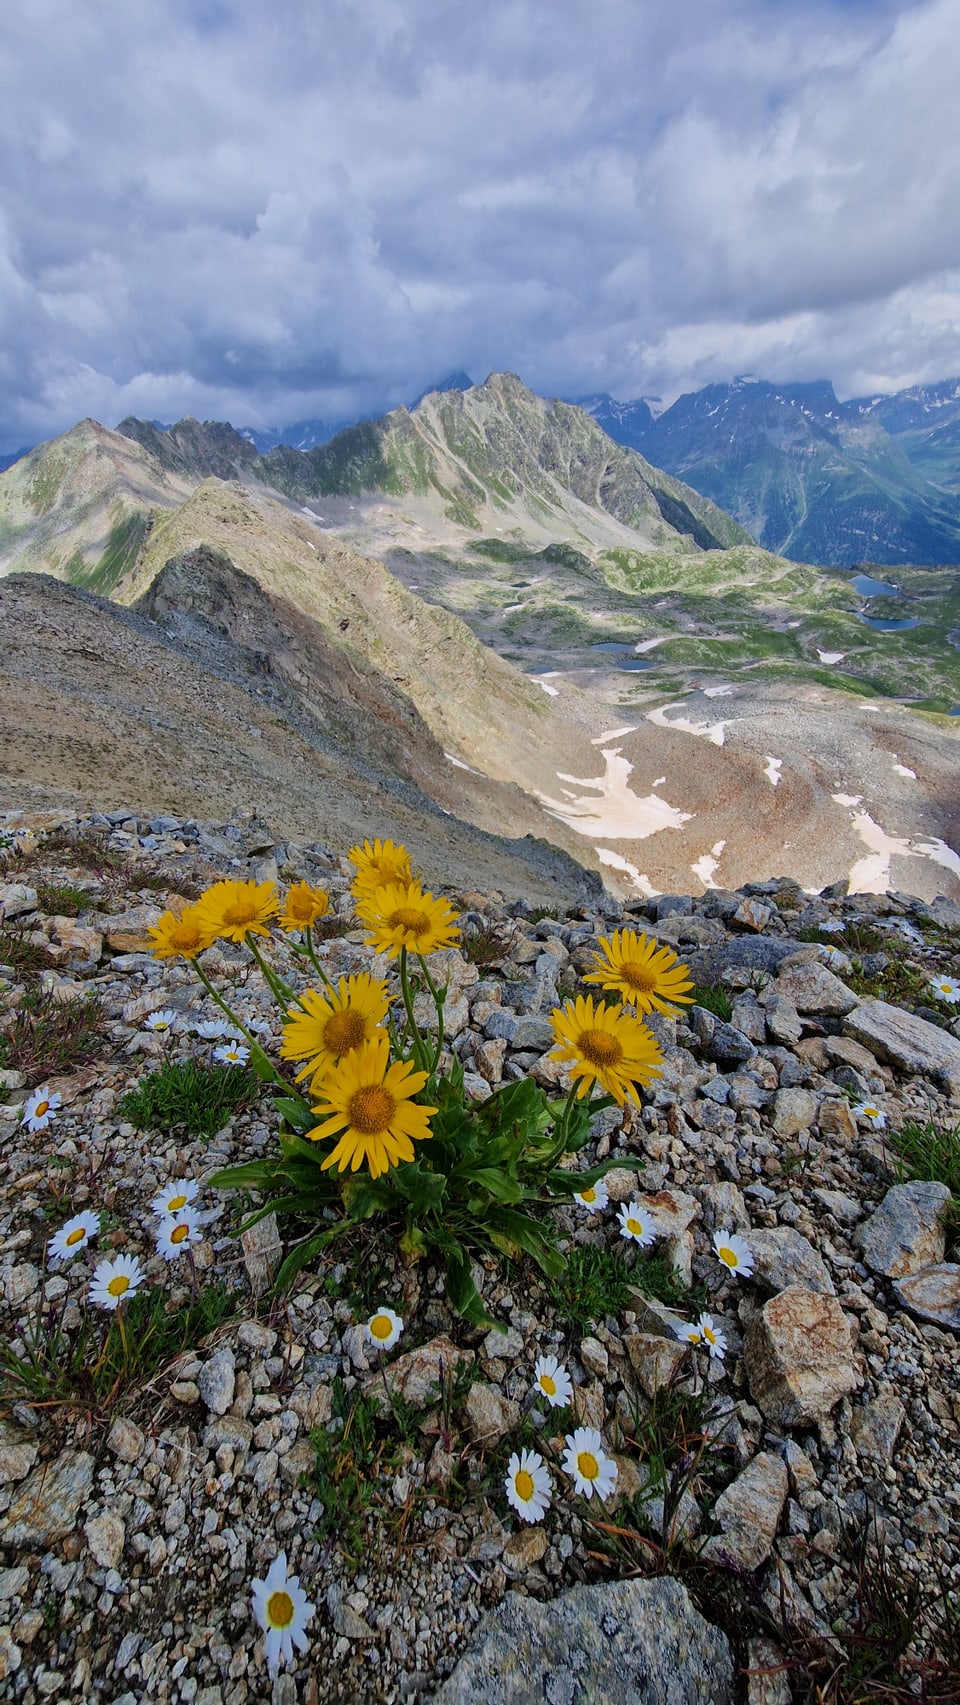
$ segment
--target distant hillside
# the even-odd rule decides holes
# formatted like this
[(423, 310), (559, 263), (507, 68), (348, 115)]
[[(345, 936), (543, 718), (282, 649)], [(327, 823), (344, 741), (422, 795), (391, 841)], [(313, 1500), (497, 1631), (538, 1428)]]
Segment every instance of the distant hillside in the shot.
[(494, 374), (481, 387), (430, 393), (412, 412), (402, 409), (346, 430), (328, 444), (303, 453), (280, 447), (263, 458), (256, 472), (290, 496), (314, 499), (379, 492), (397, 499), (408, 495), (428, 500), (450, 523), (478, 534), (536, 529), (571, 543), (614, 543), (603, 523), (613, 521), (639, 535), (637, 543), (653, 548), (684, 539), (705, 550), (752, 542), (745, 530), (714, 504), (632, 451), (618, 447), (583, 409), (538, 397), (511, 374)]
[(780, 384), (743, 379), (684, 395), (655, 419), (645, 402), (615, 404), (611, 398), (590, 398), (591, 411), (612, 437), (635, 448), (728, 511), (768, 549), (794, 560), (841, 566), (859, 563), (950, 565), (960, 562), (960, 386), (956, 381), (889, 397), (839, 402), (830, 383)]

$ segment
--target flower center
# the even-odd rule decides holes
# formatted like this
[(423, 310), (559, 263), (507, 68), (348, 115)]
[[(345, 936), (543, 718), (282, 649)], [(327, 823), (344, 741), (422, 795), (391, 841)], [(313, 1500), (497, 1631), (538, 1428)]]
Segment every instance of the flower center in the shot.
[(116, 1298), (120, 1298), (130, 1286), (130, 1280), (125, 1274), (116, 1274), (109, 1281), (107, 1285), (107, 1290), (109, 1295)]
[(170, 1237), (171, 1243), (176, 1244), (180, 1243), (189, 1236), (189, 1227), (186, 1223), (174, 1227), (171, 1232)]
[(593, 1203), (596, 1199), (596, 1191), (592, 1186), (581, 1192), (581, 1198), (583, 1202), (588, 1204)]
[(711, 1344), (716, 1345), (716, 1337), (714, 1332), (711, 1328), (704, 1326), (702, 1330), (703, 1337)]
[(254, 921), (258, 914), (258, 907), (247, 898), (242, 896), (227, 903), (222, 914), (224, 924), (232, 926), (245, 925)]
[(736, 1253), (732, 1249), (727, 1246), (721, 1246), (717, 1252), (719, 1259), (730, 1268), (736, 1268), (738, 1264)]
[(392, 1094), (381, 1084), (362, 1086), (351, 1095), (348, 1103), (347, 1112), (350, 1123), (357, 1131), (366, 1136), (378, 1134), (388, 1129), (395, 1112), (397, 1104)]
[(50, 1101), (45, 1099), (37, 1103), (34, 1113), (34, 1117), (42, 1117), (47, 1113), (50, 1107)]
[(642, 1236), (644, 1231), (643, 1222), (633, 1217), (628, 1217), (626, 1221), (627, 1230), (633, 1235), (638, 1236)]
[(324, 1027), (323, 1035), (324, 1045), (330, 1053), (340, 1056), (359, 1046), (366, 1038), (366, 1024), (363, 1014), (355, 1009), (349, 1007), (332, 1014)]
[(76, 1229), (66, 1237), (66, 1247), (73, 1247), (82, 1242), (86, 1234), (84, 1226)]
[(521, 1469), (515, 1476), (515, 1487), (518, 1497), (523, 1501), (529, 1501), (534, 1492), (534, 1480), (528, 1471)]
[(384, 1341), (390, 1336), (392, 1329), (392, 1323), (388, 1316), (382, 1314), (374, 1317), (370, 1325), (370, 1333), (376, 1340)]
[(284, 1591), (276, 1591), (271, 1594), (267, 1601), (266, 1608), (267, 1620), (271, 1627), (280, 1628), (287, 1628), (293, 1620), (294, 1614), (294, 1607), (290, 1595)]
[(657, 974), (650, 966), (634, 961), (623, 961), (619, 968), (619, 975), (631, 988), (641, 992), (649, 993), (655, 990), (657, 983)]
[(599, 1464), (595, 1456), (591, 1452), (583, 1451), (577, 1455), (577, 1469), (582, 1478), (591, 1482), (596, 1479), (599, 1473)]
[(609, 1032), (601, 1029), (590, 1029), (582, 1032), (578, 1039), (578, 1046), (581, 1053), (590, 1064), (604, 1068), (617, 1065), (624, 1057), (624, 1050), (618, 1039)]
[(169, 1199), (167, 1203), (167, 1209), (171, 1212), (177, 1212), (187, 1204), (187, 1198), (185, 1194), (180, 1194)]
[(414, 935), (419, 936), (428, 932), (430, 927), (430, 919), (427, 913), (415, 907), (401, 907), (394, 911), (387, 920), (388, 927), (404, 929)]
[(557, 1390), (556, 1382), (552, 1376), (546, 1373), (542, 1373), (540, 1377), (540, 1382), (541, 1388), (545, 1394), (551, 1397), (555, 1395)]

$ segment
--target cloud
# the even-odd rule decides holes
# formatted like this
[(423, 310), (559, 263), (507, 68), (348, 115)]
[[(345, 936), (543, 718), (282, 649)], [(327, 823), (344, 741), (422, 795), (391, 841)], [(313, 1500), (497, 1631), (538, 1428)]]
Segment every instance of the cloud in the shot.
[(452, 367), (511, 368), (550, 394), (607, 388), (620, 395), (676, 391), (749, 368), (776, 378), (832, 376), (844, 394), (960, 372), (960, 104), (954, 99), (960, 53), (960, 0), (818, 4), (803, 0), (686, 0), (555, 0), (549, 10), (528, 0), (452, 8), (446, 0), (277, 0), (266, 9), (231, 0), (36, 0), (7, 17), (0, 52), (0, 142), (6, 159), (0, 228), (0, 449), (52, 434), (89, 412), (111, 424), (127, 411), (167, 418), (187, 412), (258, 424), (391, 406)]

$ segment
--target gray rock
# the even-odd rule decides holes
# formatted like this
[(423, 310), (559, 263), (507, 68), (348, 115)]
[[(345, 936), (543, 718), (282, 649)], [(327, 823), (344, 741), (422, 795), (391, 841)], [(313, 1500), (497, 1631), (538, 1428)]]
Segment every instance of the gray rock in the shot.
[(823, 964), (811, 962), (789, 967), (781, 971), (776, 986), (776, 994), (790, 1000), (799, 1014), (815, 1014), (831, 1016), (844, 1016), (858, 1006), (858, 997)]
[(899, 1281), (893, 1286), (897, 1301), (919, 1318), (945, 1328), (960, 1332), (960, 1264), (940, 1263)]
[(116, 1569), (121, 1559), (125, 1540), (125, 1523), (115, 1512), (107, 1510), (85, 1521), (84, 1531), (91, 1553), (98, 1566), (107, 1569)]
[(796, 1043), (802, 1035), (802, 1024), (795, 1004), (774, 986), (765, 1000), (766, 1023), (768, 1030), (775, 1041), (790, 1045)]
[(894, 1393), (887, 1393), (854, 1411), (851, 1419), (850, 1432), (859, 1456), (883, 1465), (888, 1464), (892, 1459), (905, 1415), (904, 1406)]
[(510, 1045), (517, 1050), (528, 1049), (541, 1052), (550, 1048), (556, 1043), (552, 1025), (548, 1019), (535, 1015), (528, 1015), (517, 1019)]
[(865, 1046), (879, 1059), (893, 1063), (908, 1073), (926, 1073), (943, 1085), (951, 1096), (960, 1098), (960, 1041), (935, 1025), (880, 1000), (863, 1001), (845, 1020), (844, 1032)]
[(5, 921), (34, 912), (37, 908), (37, 890), (22, 884), (0, 885), (0, 919)]
[(840, 1223), (846, 1225), (853, 1224), (862, 1217), (865, 1211), (863, 1204), (845, 1193), (834, 1189), (815, 1187), (811, 1193), (820, 1206)]
[(706, 1048), (707, 1055), (721, 1064), (737, 1064), (746, 1061), (756, 1052), (756, 1045), (748, 1036), (731, 1024), (719, 1021), (715, 1025), (713, 1036)]
[(915, 1181), (891, 1187), (878, 1207), (854, 1232), (853, 1241), (868, 1266), (875, 1272), (899, 1280), (943, 1260), (945, 1247), (945, 1216), (952, 1194), (947, 1186), (935, 1181)]
[(823, 1420), (840, 1399), (859, 1388), (861, 1380), (853, 1361), (850, 1328), (837, 1300), (794, 1285), (771, 1299), (749, 1324), (744, 1343), (744, 1356), (751, 1396), (768, 1421), (777, 1426), (801, 1426)]
[(521, 1412), (519, 1404), (505, 1397), (492, 1385), (476, 1383), (469, 1388), (464, 1407), (465, 1415), (471, 1435), (475, 1442), (489, 1445), (495, 1443), (520, 1424)]
[(753, 1282), (767, 1295), (777, 1294), (791, 1286), (799, 1285), (810, 1291), (825, 1295), (835, 1296), (835, 1287), (823, 1261), (810, 1242), (789, 1225), (770, 1228), (757, 1228), (750, 1233), (750, 1246), (754, 1259)]
[(794, 1087), (778, 1089), (774, 1099), (770, 1122), (781, 1137), (793, 1136), (814, 1124), (817, 1115), (818, 1097), (809, 1090)]
[(225, 1348), (220, 1350), (201, 1368), (197, 1381), (199, 1392), (208, 1410), (214, 1415), (224, 1415), (233, 1401), (235, 1392), (235, 1358), (232, 1350)]
[(0, 1520), (0, 1545), (43, 1549), (75, 1530), (81, 1507), (89, 1496), (93, 1481), (94, 1459), (90, 1454), (67, 1449), (61, 1452), (54, 1462), (35, 1469), (21, 1487), (17, 1496)]
[(510, 1592), (486, 1619), (473, 1646), (435, 1695), (436, 1705), (582, 1705), (734, 1705), (734, 1664), (726, 1637), (701, 1617), (680, 1582), (666, 1578), (653, 1581), (629, 1580), (606, 1585), (576, 1587), (548, 1603)]
[(721, 1530), (720, 1534), (708, 1540), (702, 1555), (710, 1561), (751, 1571), (757, 1568), (769, 1555), (789, 1488), (788, 1471), (782, 1457), (763, 1451), (751, 1461), (737, 1478), (718, 1498), (712, 1513)]

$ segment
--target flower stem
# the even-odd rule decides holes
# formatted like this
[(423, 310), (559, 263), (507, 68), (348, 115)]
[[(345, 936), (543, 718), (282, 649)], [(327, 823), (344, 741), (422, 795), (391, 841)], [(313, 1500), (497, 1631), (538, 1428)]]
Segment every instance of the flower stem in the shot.
[(411, 1043), (418, 1068), (429, 1072), (430, 1069), (427, 1062), (427, 1051), (414, 1016), (412, 994), (408, 975), (407, 950), (405, 946), (400, 948), (399, 971), (403, 1001), (411, 1036)]
[(432, 1078), (436, 1070), (442, 1053), (444, 1041), (444, 1004), (446, 992), (446, 988), (441, 992), (437, 989), (425, 960), (422, 954), (418, 954), (418, 959), (432, 997), (437, 1015), (438, 1025), (438, 1041), (429, 1070)]
[(262, 1081), (272, 1081), (287, 1091), (290, 1087), (269, 1058), (256, 1036), (248, 1030), (238, 1018), (213, 984), (196, 959), (194, 966), (201, 981), (212, 998), (231, 1022), (240, 1032), (250, 1046), (252, 1054), (256, 1057), (256, 1070)]
[(330, 979), (317, 958), (311, 927), (307, 926), (305, 934), (306, 951), (313, 967), (325, 985), (331, 990), (334, 986)]
[(248, 931), (246, 937), (246, 943), (257, 963), (274, 997), (281, 1006), (286, 1010), (294, 999), (294, 992), (267, 963), (260, 952), (253, 934)]

